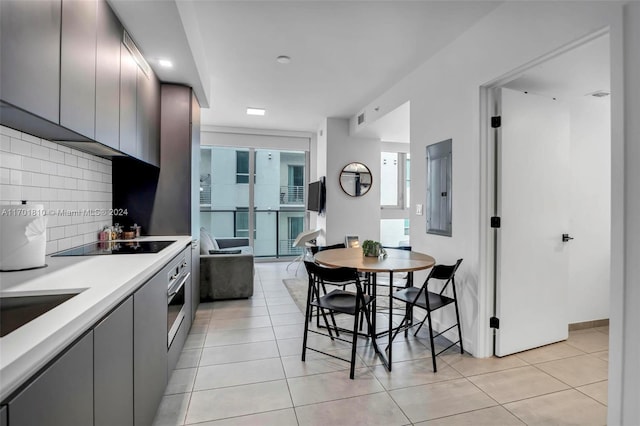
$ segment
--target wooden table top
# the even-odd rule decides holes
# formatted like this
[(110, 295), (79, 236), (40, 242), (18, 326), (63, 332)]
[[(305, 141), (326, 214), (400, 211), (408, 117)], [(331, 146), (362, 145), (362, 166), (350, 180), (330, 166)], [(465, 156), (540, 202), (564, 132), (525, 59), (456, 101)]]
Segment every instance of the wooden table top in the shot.
[(346, 267), (355, 268), (361, 272), (410, 272), (429, 268), (435, 265), (435, 259), (429, 255), (412, 251), (393, 249), (386, 249), (388, 255), (384, 258), (372, 257), (367, 257), (363, 256), (361, 248), (345, 248), (320, 251), (315, 255), (315, 259), (319, 264), (332, 267)]

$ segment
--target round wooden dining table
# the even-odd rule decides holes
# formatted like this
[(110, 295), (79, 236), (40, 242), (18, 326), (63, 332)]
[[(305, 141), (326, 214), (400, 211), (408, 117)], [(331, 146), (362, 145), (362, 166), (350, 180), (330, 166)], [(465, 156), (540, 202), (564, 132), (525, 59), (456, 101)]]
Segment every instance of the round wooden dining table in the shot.
[[(399, 272), (408, 273), (407, 286), (413, 285), (413, 272), (430, 268), (435, 265), (435, 260), (432, 256), (422, 253), (399, 249), (385, 249), (387, 254), (383, 257), (367, 257), (363, 255), (362, 248), (343, 248), (320, 251), (315, 255), (315, 261), (319, 264), (330, 267), (345, 267), (357, 269), (359, 272), (370, 273), (372, 278), (371, 286), (373, 299), (371, 313), (371, 320), (373, 331), (370, 337), (374, 339), (387, 333), (390, 337), (393, 329), (393, 310), (392, 295), (394, 290), (393, 281), (393, 274)], [(377, 273), (389, 273), (389, 313), (388, 330), (382, 333), (376, 333), (376, 314)], [(392, 346), (390, 341), (386, 349), (387, 357), (381, 351), (379, 355), (386, 368), (391, 372), (392, 354)]]

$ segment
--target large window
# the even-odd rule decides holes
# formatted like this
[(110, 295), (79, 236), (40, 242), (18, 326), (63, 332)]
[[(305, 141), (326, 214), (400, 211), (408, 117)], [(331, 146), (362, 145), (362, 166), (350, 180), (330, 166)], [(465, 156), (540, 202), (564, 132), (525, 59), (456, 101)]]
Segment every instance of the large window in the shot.
[(256, 256), (277, 257), (297, 255), (301, 249), (292, 247), (293, 242), (297, 236), (305, 227), (305, 212), (306, 158), (305, 152), (274, 150), (202, 146), (201, 151), (201, 224), (216, 237), (242, 237), (249, 238)]
[(244, 184), (249, 183), (249, 151), (236, 151), (236, 183), (240, 184)]

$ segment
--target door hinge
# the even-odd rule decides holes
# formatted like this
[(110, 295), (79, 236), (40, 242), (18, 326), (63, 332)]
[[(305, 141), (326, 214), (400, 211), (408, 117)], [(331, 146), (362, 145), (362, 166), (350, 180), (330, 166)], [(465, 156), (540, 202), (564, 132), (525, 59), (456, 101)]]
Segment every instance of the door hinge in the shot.
[(492, 229), (493, 228), (500, 228), (501, 226), (501, 218), (499, 217), (491, 217), (490, 224)]
[(500, 128), (501, 126), (501, 116), (494, 116), (492, 117), (491, 118), (491, 127), (494, 128)]
[(490, 317), (490, 328), (499, 329), (499, 318), (495, 317)]

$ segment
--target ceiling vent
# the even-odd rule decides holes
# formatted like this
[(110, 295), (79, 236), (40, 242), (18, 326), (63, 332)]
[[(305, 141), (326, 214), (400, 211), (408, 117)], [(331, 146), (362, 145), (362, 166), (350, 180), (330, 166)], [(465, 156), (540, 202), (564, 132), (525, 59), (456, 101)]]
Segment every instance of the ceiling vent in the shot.
[(365, 114), (364, 112), (359, 115), (358, 114), (357, 120), (357, 124), (360, 125), (364, 123), (365, 121)]
[(599, 98), (606, 97), (610, 95), (610, 93), (606, 91), (602, 90), (600, 90), (595, 92), (587, 94), (587, 96), (591, 96)]
[(135, 44), (133, 40), (129, 35), (126, 30), (124, 30), (123, 39), (123, 43), (131, 53), (134, 59), (147, 78), (149, 78), (151, 71), (150, 67), (139, 50)]

